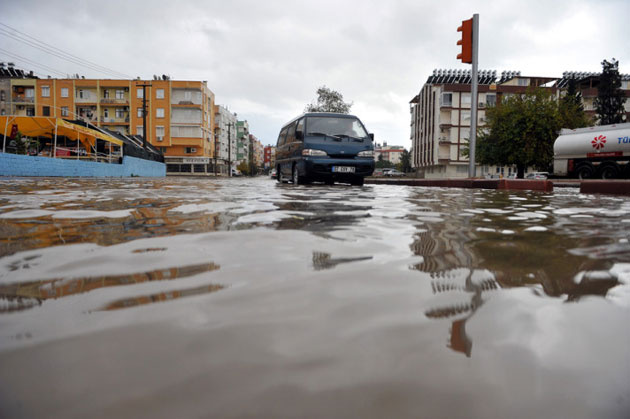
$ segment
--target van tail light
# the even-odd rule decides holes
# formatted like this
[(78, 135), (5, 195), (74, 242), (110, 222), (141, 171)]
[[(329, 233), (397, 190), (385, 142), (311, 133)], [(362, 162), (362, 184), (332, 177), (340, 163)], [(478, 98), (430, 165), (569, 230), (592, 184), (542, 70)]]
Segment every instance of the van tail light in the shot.
[(574, 168), (574, 161), (573, 159), (569, 159), (568, 162), (568, 166), (567, 170), (569, 173), (573, 172)]

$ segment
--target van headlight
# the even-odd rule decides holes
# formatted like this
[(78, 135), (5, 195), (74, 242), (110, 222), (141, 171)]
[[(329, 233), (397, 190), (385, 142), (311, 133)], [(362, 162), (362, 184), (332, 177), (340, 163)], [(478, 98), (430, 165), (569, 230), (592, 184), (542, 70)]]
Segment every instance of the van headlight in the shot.
[(305, 156), (327, 156), (327, 154), (326, 152), (322, 150), (312, 149), (305, 149), (303, 150), (302, 151), (302, 155)]
[(368, 157), (372, 158), (374, 155), (374, 154), (373, 150), (365, 150), (360, 152), (356, 155), (359, 157)]

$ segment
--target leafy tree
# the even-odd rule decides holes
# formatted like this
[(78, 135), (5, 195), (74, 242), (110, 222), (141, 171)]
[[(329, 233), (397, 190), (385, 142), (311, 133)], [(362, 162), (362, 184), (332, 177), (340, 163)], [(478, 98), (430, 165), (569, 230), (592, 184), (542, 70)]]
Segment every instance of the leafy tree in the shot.
[(380, 159), (376, 162), (375, 167), (378, 168), (390, 168), (394, 167), (394, 165), (391, 161), (382, 159)]
[(401, 160), (400, 165), (401, 166), (400, 171), (404, 172), (405, 173), (411, 172), (412, 168), (411, 165), (411, 155), (409, 151), (405, 150), (404, 149), (401, 156)]
[(590, 118), (585, 114), (581, 94), (577, 88), (577, 82), (575, 78), (570, 78), (568, 84), (566, 93), (560, 100), (558, 104), (558, 109), (561, 128), (567, 128), (572, 129), (589, 126), (592, 122)]
[(27, 144), (22, 138), (22, 133), (18, 131), (14, 139), (16, 146), (16, 154), (24, 155), (27, 154)]
[(534, 89), (522, 95), (515, 95), (504, 99), (498, 106), (488, 108), (486, 112), (487, 125), (480, 130), (476, 148), (477, 159), (481, 164), (498, 165), (516, 165), (518, 178), (523, 178), (525, 170), (529, 165), (546, 171), (553, 161), (553, 145), (560, 127), (560, 119), (558, 113), (558, 106), (551, 93), (543, 89)]
[(598, 96), (595, 101), (595, 106), (600, 125), (614, 124), (623, 122), (625, 97), (623, 90), (621, 90), (621, 77), (618, 70), (618, 66), (619, 62), (613, 58), (610, 63), (606, 60), (602, 61), (603, 70), (599, 80), (598, 91)]
[(237, 169), (238, 170), (244, 175), (247, 176), (251, 173), (249, 171), (250, 169), (249, 164), (244, 160), (238, 164)]
[(330, 89), (325, 86), (321, 86), (317, 91), (318, 96), (317, 101), (306, 106), (305, 112), (331, 112), (344, 114), (348, 114), (353, 104), (352, 102), (348, 103), (343, 101), (343, 95), (336, 91)]

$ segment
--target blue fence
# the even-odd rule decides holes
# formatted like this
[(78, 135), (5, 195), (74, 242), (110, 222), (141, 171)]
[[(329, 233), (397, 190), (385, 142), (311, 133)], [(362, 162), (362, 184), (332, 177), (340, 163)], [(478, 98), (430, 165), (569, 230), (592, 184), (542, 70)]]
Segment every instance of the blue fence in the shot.
[(45, 157), (20, 155), (5, 153), (0, 153), (0, 176), (31, 176), (54, 177), (128, 177), (132, 176), (151, 177), (162, 177), (166, 175), (166, 165), (162, 163), (128, 156), (124, 156), (122, 164), (115, 164)]

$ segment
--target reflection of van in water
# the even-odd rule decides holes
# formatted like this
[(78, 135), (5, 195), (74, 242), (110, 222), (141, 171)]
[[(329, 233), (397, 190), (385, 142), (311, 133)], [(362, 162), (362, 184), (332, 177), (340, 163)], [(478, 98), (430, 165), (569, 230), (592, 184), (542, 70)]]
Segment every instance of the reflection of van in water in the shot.
[(364, 177), (372, 174), (375, 166), (373, 155), (373, 134), (369, 134), (357, 116), (332, 113), (307, 113), (287, 123), (282, 129), (278, 138), (276, 153), (277, 178), (279, 182), (290, 179), (294, 184), (308, 183), (312, 181), (321, 181), (331, 184), (336, 181), (358, 185), (363, 185)]

